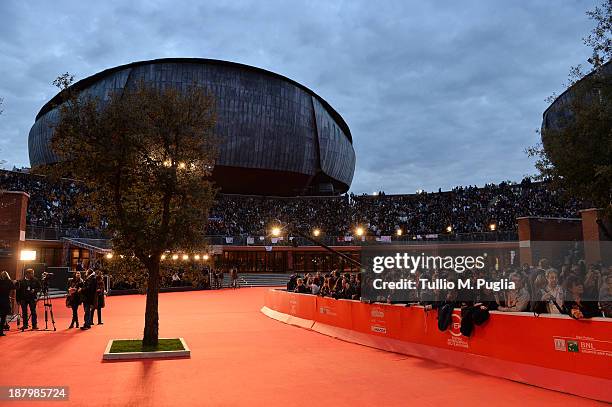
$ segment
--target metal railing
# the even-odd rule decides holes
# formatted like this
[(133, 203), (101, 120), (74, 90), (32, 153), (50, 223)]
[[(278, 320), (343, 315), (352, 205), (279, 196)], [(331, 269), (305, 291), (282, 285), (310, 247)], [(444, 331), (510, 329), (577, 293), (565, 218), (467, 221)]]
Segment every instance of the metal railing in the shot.
[[(468, 233), (390, 236), (385, 237), (368, 235), (362, 237), (352, 236), (321, 236), (314, 238), (327, 246), (347, 246), (396, 243), (409, 244), (426, 244), (430, 242), (443, 242), (447, 243), (468, 242), (513, 241), (518, 241), (518, 233), (514, 231), (497, 231), (493, 232), (484, 232)], [(210, 245), (239, 246), (291, 246), (294, 239), (299, 246), (315, 246), (312, 242), (298, 236), (293, 237), (273, 238), (265, 235), (263, 239), (257, 235), (243, 235), (235, 236), (211, 235), (206, 237), (206, 243)], [(26, 238), (34, 240), (61, 240), (61, 238), (74, 238), (107, 239), (108, 235), (99, 230), (83, 228), (56, 228), (27, 225), (26, 230)]]

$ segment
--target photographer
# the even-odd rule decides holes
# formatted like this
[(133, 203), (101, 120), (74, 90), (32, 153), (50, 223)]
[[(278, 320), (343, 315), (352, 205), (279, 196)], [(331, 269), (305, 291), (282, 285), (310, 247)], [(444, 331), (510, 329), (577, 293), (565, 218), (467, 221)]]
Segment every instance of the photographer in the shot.
[(0, 274), (0, 336), (6, 336), (3, 332), (6, 324), (6, 318), (9, 313), (11, 309), (11, 305), (10, 292), (15, 289), (15, 285), (11, 279), (7, 271), (2, 271)]
[(41, 288), (41, 283), (34, 275), (34, 270), (30, 268), (25, 271), (24, 279), (20, 280), (17, 291), (17, 301), (21, 306), (23, 322), (22, 329), (24, 330), (29, 328), (28, 306), (30, 310), (32, 322), (32, 330), (38, 330), (37, 321), (37, 314), (36, 310), (37, 300), (37, 295)]
[(84, 282), (81, 276), (81, 273), (77, 271), (75, 274), (74, 278), (70, 279), (68, 289), (67, 304), (72, 310), (72, 320), (69, 329), (74, 327), (79, 328), (78, 309), (81, 302), (81, 294), (84, 284)]

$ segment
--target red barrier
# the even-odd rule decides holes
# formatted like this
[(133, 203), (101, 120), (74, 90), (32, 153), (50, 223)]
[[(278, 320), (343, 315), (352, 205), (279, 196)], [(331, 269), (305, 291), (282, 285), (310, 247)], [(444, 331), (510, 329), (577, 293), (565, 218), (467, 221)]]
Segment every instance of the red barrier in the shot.
[[(368, 304), (355, 301), (341, 300), (289, 293), (279, 290), (268, 290), (265, 296), (265, 307), (261, 310), (271, 317), (308, 328), (338, 338), (386, 350), (422, 357), (484, 373), (595, 399), (612, 402), (612, 321), (604, 318), (577, 321), (562, 315), (543, 315), (536, 317), (527, 313), (506, 313), (492, 312), (490, 318), (484, 325), (475, 327), (471, 337), (465, 337), (459, 331), (461, 319), (459, 311), (455, 311), (451, 328), (443, 333), (437, 329), (437, 311), (426, 312), (423, 307), (409, 307), (385, 304)], [(278, 316), (283, 314), (299, 318), (294, 320)]]

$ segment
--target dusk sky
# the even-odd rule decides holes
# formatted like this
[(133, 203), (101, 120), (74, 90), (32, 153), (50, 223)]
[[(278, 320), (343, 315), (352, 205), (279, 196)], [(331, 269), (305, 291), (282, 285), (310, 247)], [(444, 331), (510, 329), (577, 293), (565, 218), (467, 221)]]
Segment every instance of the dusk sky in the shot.
[(284, 1), (130, 1), (0, 1), (0, 97), (5, 100), (0, 121), (0, 160), (5, 160), (4, 168), (29, 166), (27, 136), (38, 110), (57, 92), (51, 83), (59, 73), (70, 72), (79, 80), (107, 68), (136, 61), (168, 57), (196, 57), (229, 60), (270, 70), (300, 82), (322, 96), (343, 116), (352, 131), (357, 161), (351, 192), (413, 193), (418, 189), (433, 190), (508, 180), (519, 181), (523, 176), (534, 173), (533, 163), (523, 150), (536, 143), (547, 96), (562, 91), (571, 65), (584, 64), (590, 52), (581, 41), (594, 25), (585, 14), (596, 2), (572, 0), (557, 1), (541, 0), (506, 1), (314, 1), (295, 3)]

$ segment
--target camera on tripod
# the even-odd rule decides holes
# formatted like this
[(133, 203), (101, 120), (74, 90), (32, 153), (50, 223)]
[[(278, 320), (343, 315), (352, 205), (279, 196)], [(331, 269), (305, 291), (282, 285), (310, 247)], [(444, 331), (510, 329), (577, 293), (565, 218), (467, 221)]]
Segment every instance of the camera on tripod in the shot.
[(54, 274), (55, 273), (46, 272), (42, 272), (41, 277), (41, 290), (40, 292), (41, 296), (48, 294), (49, 284), (49, 276), (53, 276)]

